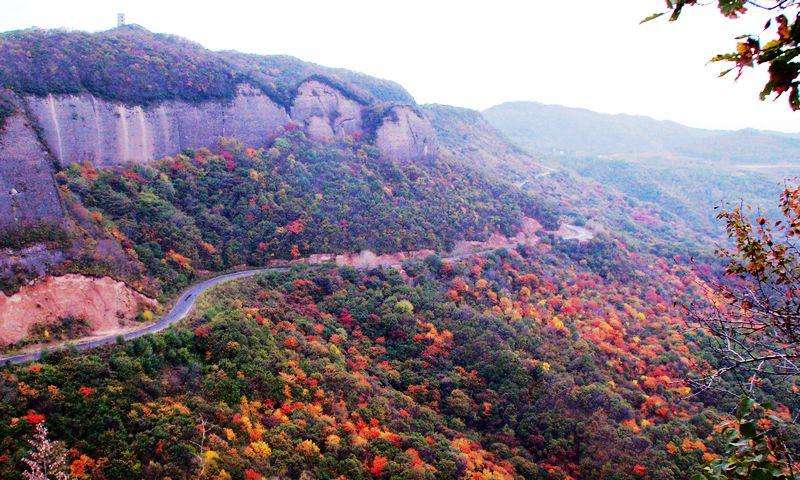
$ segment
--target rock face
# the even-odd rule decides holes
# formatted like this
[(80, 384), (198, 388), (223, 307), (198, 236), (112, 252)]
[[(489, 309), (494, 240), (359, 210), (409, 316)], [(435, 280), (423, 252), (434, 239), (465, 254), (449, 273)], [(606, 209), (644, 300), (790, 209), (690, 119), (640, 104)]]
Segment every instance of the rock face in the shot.
[[(355, 134), (363, 130), (362, 111), (365, 106), (352, 99), (336, 88), (318, 80), (309, 80), (300, 84), (289, 112), (259, 90), (245, 84), (239, 86), (231, 102), (211, 101), (194, 104), (182, 101), (168, 101), (149, 107), (124, 105), (99, 99), (89, 94), (71, 95), (26, 96), (25, 102), (32, 119), (40, 129), (48, 150), (64, 165), (88, 161), (98, 167), (108, 167), (132, 163), (144, 163), (173, 154), (185, 148), (213, 147), (220, 137), (235, 137), (247, 145), (262, 146), (283, 126), (291, 122), (300, 124), (312, 140), (329, 141)], [(387, 158), (404, 161), (425, 157), (433, 152), (435, 133), (429, 121), (409, 106), (395, 106), (376, 132), (376, 145)]]
[(384, 157), (402, 162), (431, 157), (436, 153), (436, 134), (430, 122), (412, 107), (400, 105), (392, 107), (389, 113), (376, 131), (375, 144), (381, 152)]
[(95, 334), (111, 333), (123, 327), (125, 322), (134, 318), (141, 309), (155, 307), (158, 303), (127, 287), (124, 283), (106, 277), (98, 279), (72, 274), (59, 277), (47, 277), (43, 282), (24, 287), (16, 294), (9, 297), (0, 293), (0, 345), (12, 344), (21, 340), (27, 336), (30, 328), (35, 324), (52, 324), (65, 317), (72, 316), (86, 319)]
[(7, 118), (0, 128), (0, 228), (7, 226), (18, 226), (43, 222), (57, 222), (63, 217), (63, 211), (53, 176), (54, 171), (52, 159), (40, 142), (33, 127), (25, 116), (19, 111)]
[(260, 91), (246, 85), (240, 85), (234, 98), (229, 102), (212, 101), (195, 104), (178, 101), (169, 101), (151, 107), (129, 106), (98, 99), (89, 94), (39, 97), (29, 96), (25, 99), (30, 113), (40, 127), (47, 146), (63, 165), (88, 161), (99, 167), (108, 167), (132, 162), (145, 163), (177, 152), (185, 148), (214, 146), (220, 137), (233, 136), (250, 145), (262, 146), (277, 129), (290, 121), (286, 112)]
[[(368, 107), (328, 83), (312, 78), (300, 83), (288, 112), (259, 89), (240, 83), (232, 100), (194, 103), (172, 100), (149, 106), (129, 105), (100, 99), (90, 94), (17, 97), (18, 113), (8, 118), (0, 133), (0, 229), (44, 221), (58, 221), (63, 215), (53, 178), (54, 158), (63, 166), (73, 163), (89, 162), (98, 167), (111, 167), (132, 163), (145, 163), (176, 153), (185, 148), (214, 147), (220, 137), (234, 137), (251, 146), (263, 146), (289, 122), (301, 125), (309, 137), (318, 141), (333, 141), (365, 131), (363, 112)], [(375, 144), (385, 158), (403, 163), (433, 156), (436, 150), (436, 134), (430, 122), (411, 105), (391, 106), (375, 131)]]
[(303, 126), (311, 139), (324, 141), (352, 135), (362, 129), (362, 105), (346, 96), (336, 88), (317, 80), (309, 80), (299, 85), (291, 110), (291, 116), (292, 120)]

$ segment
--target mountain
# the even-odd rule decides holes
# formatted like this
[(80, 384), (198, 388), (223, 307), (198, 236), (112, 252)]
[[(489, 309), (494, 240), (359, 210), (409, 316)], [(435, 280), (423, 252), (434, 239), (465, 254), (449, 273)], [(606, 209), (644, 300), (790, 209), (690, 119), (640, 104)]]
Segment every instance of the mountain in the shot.
[[(717, 453), (718, 432), (737, 400), (690, 386), (716, 364), (706, 348), (712, 341), (702, 328), (684, 328), (691, 320), (682, 305), (706, 302), (706, 281), (720, 278), (721, 266), (709, 257), (710, 237), (670, 203), (584, 170), (579, 157), (535, 154), (513, 144), (479, 112), (440, 105), (420, 105), (396, 83), (285, 57), (210, 51), (188, 40), (127, 26), (100, 33), (30, 30), (0, 34), (0, 289), (0, 360), (25, 351), (38, 361), (0, 367), (0, 479), (26, 479), (27, 459), (47, 427), (52, 456), (61, 456), (63, 474), (82, 479), (257, 480), (267, 478), (334, 479), (404, 478), (417, 479), (687, 479)], [(206, 280), (249, 267), (262, 272), (199, 292)], [(163, 313), (172, 306), (189, 311), (167, 329)], [(769, 383), (752, 389), (794, 406)], [(724, 377), (721, 388), (737, 387)]]
[(739, 131), (716, 131), (690, 128), (676, 123), (629, 115), (607, 115), (580, 109), (526, 102), (504, 103), (483, 112), (487, 121), (531, 155), (538, 155), (552, 167), (565, 169), (587, 179), (596, 181), (625, 195), (655, 206), (672, 217), (684, 219), (692, 230), (703, 232), (710, 238), (718, 238), (721, 232), (714, 208), (720, 205), (744, 203), (769, 213), (777, 213), (774, 199), (784, 180), (800, 174), (800, 139), (798, 135), (747, 129)]
[(800, 135), (747, 129), (739, 131), (718, 131), (692, 128), (674, 122), (657, 120), (641, 116), (601, 114), (584, 109), (542, 104), (534, 102), (509, 102), (492, 107), (483, 112), (486, 119), (516, 144), (528, 151), (543, 154), (561, 153), (580, 156), (613, 156), (625, 158), (636, 157), (687, 158), (736, 163), (758, 163), (797, 162), (800, 158)]
[(65, 214), (53, 183), (46, 181), (58, 168), (85, 162), (107, 167), (132, 163), (145, 163), (187, 148), (214, 147), (219, 137), (235, 137), (254, 147), (263, 146), (288, 124), (300, 124), (312, 139), (327, 140), (352, 135), (369, 137), (385, 156), (402, 161), (433, 154), (433, 129), (423, 117), (410, 96), (396, 84), (344, 71), (315, 66), (286, 57), (257, 57), (228, 52), (212, 52), (185, 40), (128, 26), (96, 34), (73, 32), (30, 30), (3, 34), (0, 43), (0, 83), (4, 88), (4, 125), (0, 139), (0, 156), (10, 160), (0, 166), (0, 222), (5, 226), (57, 221)]

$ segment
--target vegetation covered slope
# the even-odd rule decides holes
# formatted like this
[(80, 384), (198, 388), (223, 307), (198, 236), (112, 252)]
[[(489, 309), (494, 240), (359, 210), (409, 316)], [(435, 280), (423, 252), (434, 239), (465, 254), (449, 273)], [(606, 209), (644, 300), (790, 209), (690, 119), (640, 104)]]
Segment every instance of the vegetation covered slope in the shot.
[[(671, 122), (662, 122), (644, 117), (600, 114), (586, 110), (538, 104), (531, 102), (517, 102), (499, 105), (484, 112), (486, 118), (509, 138), (530, 153), (539, 155), (543, 162), (555, 168), (561, 168), (615, 190), (661, 213), (660, 218), (684, 223), (689, 229), (715, 241), (720, 236), (721, 230), (715, 219), (715, 208), (721, 204), (744, 202), (768, 212), (774, 211), (773, 197), (785, 179), (800, 174), (800, 139), (796, 135), (748, 130), (733, 132), (694, 129)], [(655, 216), (633, 212), (629, 217), (638, 222)]]
[(674, 160), (650, 158), (642, 161), (588, 157), (564, 157), (557, 159), (560, 164), (584, 177), (593, 179), (600, 183), (614, 188), (643, 202), (657, 205), (676, 216), (685, 220), (697, 230), (705, 232), (709, 237), (719, 237), (720, 230), (715, 207), (723, 203), (743, 203), (761, 208), (766, 212), (775, 213), (771, 200), (786, 178), (800, 174), (800, 163), (795, 167), (784, 166), (774, 169), (732, 169), (701, 162), (686, 160), (677, 168)]
[(0, 475), (10, 479), (20, 478), (20, 459), (28, 448), (23, 442), (35, 423), (46, 422), (53, 436), (65, 442), (72, 468), (88, 478), (256, 479), (261, 478), (543, 478), (684, 479), (703, 457), (713, 457), (714, 398), (687, 399), (686, 376), (705, 367), (698, 333), (679, 334), (674, 327), (681, 317), (671, 301), (692, 294), (693, 276), (688, 268), (630, 253), (614, 243), (594, 242), (585, 246), (557, 242), (452, 264), (433, 257), (424, 263), (406, 264), (407, 282), (394, 270), (302, 269), (222, 287), (202, 301), (195, 319), (176, 330), (86, 354), (59, 354), (36, 364), (6, 370), (0, 380), (0, 414), (10, 421), (0, 423)]
[(133, 104), (143, 104), (172, 99), (194, 101), (232, 99), (237, 84), (247, 82), (259, 88), (278, 103), (287, 106), (298, 83), (313, 75), (324, 77), (364, 103), (379, 101), (399, 101), (413, 104), (413, 98), (398, 84), (343, 70), (322, 67), (284, 56), (272, 57), (240, 54), (235, 52), (213, 52), (197, 44), (176, 36), (152, 33), (140, 27), (131, 25), (93, 34), (79, 31), (45, 30), (33, 29), (0, 33), (0, 86), (25, 94), (41, 95), (91, 93), (101, 98)]
[(583, 109), (541, 104), (534, 102), (510, 102), (495, 106), (483, 112), (488, 121), (525, 150), (539, 154), (562, 152), (566, 154), (594, 156), (598, 155), (637, 156), (688, 157), (710, 161), (723, 161), (733, 163), (757, 163), (790, 162), (800, 158), (800, 136), (776, 132), (760, 131), (749, 129), (738, 131), (724, 131), (696, 129), (673, 122), (656, 120), (648, 117), (625, 115), (611, 115), (598, 113)]
[[(511, 143), (504, 134), (491, 126), (479, 111), (438, 105), (426, 105), (423, 109), (435, 128), (442, 145), (442, 155), (466, 167), (484, 172), (491, 178), (504, 182), (511, 188), (517, 188), (536, 198), (545, 199), (550, 208), (560, 216), (564, 222), (592, 228), (624, 239), (628, 246), (644, 250), (670, 254), (689, 251), (708, 250), (709, 234), (679, 212), (651, 200), (621, 189), (590, 176), (582, 176), (573, 169), (567, 168), (565, 159), (560, 157), (555, 161), (548, 156), (525, 151)], [(712, 238), (719, 236), (714, 232)]]
[(188, 283), (197, 269), (219, 270), (242, 264), (263, 265), (271, 259), (290, 259), (314, 253), (347, 253), (369, 249), (377, 253), (425, 249), (449, 251), (457, 240), (484, 240), (496, 231), (512, 237), (520, 227), (523, 216), (531, 216), (554, 229), (558, 221), (535, 198), (491, 181), (464, 167), (441, 162), (431, 165), (400, 165), (380, 159), (374, 148), (358, 143), (331, 145), (310, 143), (300, 131), (277, 138), (268, 150), (247, 148), (235, 142), (224, 143), (216, 154), (206, 150), (188, 151), (150, 166), (132, 166), (126, 169), (97, 171), (88, 165), (72, 165), (58, 176), (91, 212), (95, 220), (120, 241), (172, 293)]

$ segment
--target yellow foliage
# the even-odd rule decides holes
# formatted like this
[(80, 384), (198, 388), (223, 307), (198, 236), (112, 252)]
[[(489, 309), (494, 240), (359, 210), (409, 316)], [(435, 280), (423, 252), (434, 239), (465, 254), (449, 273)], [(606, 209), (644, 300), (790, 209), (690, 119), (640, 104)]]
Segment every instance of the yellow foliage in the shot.
[(271, 449), (268, 444), (262, 441), (251, 442), (250, 447), (256, 456), (263, 458), (269, 457), (272, 453)]
[(217, 460), (219, 459), (219, 456), (217, 452), (213, 450), (207, 450), (203, 455), (203, 459), (205, 463), (212, 464)]
[(333, 434), (327, 436), (326, 441), (326, 446), (330, 449), (335, 449), (339, 447), (341, 442), (341, 438), (337, 435)]
[(215, 480), (231, 480), (231, 476), (226, 470), (222, 469), (218, 473), (215, 478)]
[(305, 456), (310, 457), (315, 457), (320, 454), (320, 450), (318, 446), (311, 440), (304, 440), (295, 447), (297, 451)]
[(541, 362), (540, 367), (543, 372), (549, 372), (551, 368), (551, 365), (547, 362)]

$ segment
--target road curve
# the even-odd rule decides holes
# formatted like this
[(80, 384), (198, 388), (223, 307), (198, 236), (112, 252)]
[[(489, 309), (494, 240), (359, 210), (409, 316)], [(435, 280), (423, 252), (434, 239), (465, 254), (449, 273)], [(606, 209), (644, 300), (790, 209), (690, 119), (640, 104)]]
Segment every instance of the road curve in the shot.
[[(115, 343), (120, 336), (125, 340), (131, 340), (149, 334), (159, 332), (186, 317), (193, 307), (198, 296), (209, 288), (228, 281), (248, 277), (267, 272), (286, 272), (289, 268), (279, 267), (248, 270), (224, 274), (203, 281), (189, 287), (183, 291), (170, 311), (154, 323), (142, 327), (121, 335), (115, 334), (93, 339), (71, 343), (77, 350), (83, 351), (109, 344)], [(0, 356), (0, 367), (7, 365), (24, 363), (40, 359), (43, 353), (66, 349), (68, 342), (34, 352), (5, 356)], [(592, 239), (594, 234), (584, 228), (571, 225), (563, 225), (559, 230), (564, 239), (583, 241)], [(480, 256), (504, 247), (494, 246), (486, 249), (442, 257), (440, 259), (450, 261), (459, 260), (476, 255)], [(401, 265), (387, 264), (386, 267), (398, 267)], [(508, 244), (505, 248), (512, 246)]]
[[(282, 272), (288, 270), (284, 268), (264, 268), (230, 273), (217, 276), (192, 285), (182, 292), (170, 311), (155, 322), (121, 335), (124, 340), (131, 340), (149, 334), (161, 331), (186, 317), (191, 310), (200, 294), (213, 286), (233, 280), (248, 277), (267, 272)], [(18, 354), (0, 357), (0, 366), (24, 363), (40, 359), (43, 353), (61, 350), (66, 348), (65, 343), (35, 352)], [(79, 341), (73, 344), (78, 350), (82, 351), (114, 343), (120, 335), (115, 334), (89, 340)]]

